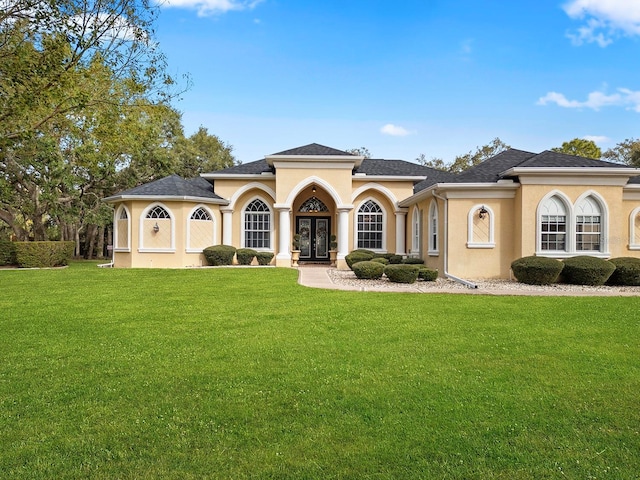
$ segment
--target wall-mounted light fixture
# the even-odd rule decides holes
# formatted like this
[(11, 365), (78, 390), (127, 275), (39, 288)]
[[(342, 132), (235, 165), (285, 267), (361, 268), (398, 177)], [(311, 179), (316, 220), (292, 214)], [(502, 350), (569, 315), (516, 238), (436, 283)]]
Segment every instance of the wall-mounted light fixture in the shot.
[(160, 228), (159, 227), (158, 223), (156, 222), (153, 228), (153, 230), (156, 234), (158, 232)]
[(314, 184), (312, 187), (312, 193), (314, 193), (315, 195), (316, 191), (316, 187)]
[(488, 210), (486, 209), (484, 205), (479, 209), (479, 211), (478, 215), (480, 219), (484, 219), (487, 214), (488, 214)]

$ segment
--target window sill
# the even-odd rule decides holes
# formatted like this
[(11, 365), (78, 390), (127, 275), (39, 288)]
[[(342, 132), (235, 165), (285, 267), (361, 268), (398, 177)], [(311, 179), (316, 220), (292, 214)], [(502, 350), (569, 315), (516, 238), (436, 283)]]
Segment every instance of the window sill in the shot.
[(143, 248), (139, 248), (138, 251), (140, 253), (175, 253), (175, 249), (157, 249)]
[(588, 256), (605, 259), (611, 256), (610, 252), (581, 251), (568, 252), (564, 251), (538, 251), (534, 254), (540, 257), (557, 258), (569, 258), (577, 256)]
[(439, 251), (435, 250), (431, 251), (428, 251), (427, 254), (428, 256), (435, 257), (439, 256)]
[(186, 249), (185, 252), (188, 253), (194, 254), (197, 253), (203, 253), (203, 249)]
[(467, 243), (466, 246), (470, 249), (491, 249), (495, 248), (495, 243)]
[(113, 252), (128, 253), (132, 252), (130, 248), (115, 248), (114, 247)]

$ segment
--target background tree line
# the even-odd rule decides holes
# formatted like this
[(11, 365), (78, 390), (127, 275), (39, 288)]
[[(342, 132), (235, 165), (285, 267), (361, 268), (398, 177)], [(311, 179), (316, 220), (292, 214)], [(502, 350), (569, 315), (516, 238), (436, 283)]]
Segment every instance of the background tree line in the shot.
[(166, 74), (166, 62), (154, 39), (154, 25), (158, 8), (148, 0), (9, 0), (0, 9), (0, 236), (21, 240), (72, 240), (76, 242), (76, 255), (101, 255), (112, 221), (112, 210), (100, 200), (122, 190), (174, 173), (187, 177), (233, 165), (232, 147), (202, 127), (191, 136), (184, 136), (180, 113), (170, 104), (188, 85), (188, 77), (179, 83)]

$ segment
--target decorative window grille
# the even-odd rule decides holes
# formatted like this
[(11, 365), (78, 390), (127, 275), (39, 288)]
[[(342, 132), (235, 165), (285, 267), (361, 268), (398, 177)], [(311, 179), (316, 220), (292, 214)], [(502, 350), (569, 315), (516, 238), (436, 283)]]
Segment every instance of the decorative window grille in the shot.
[(368, 200), (359, 208), (357, 216), (357, 248), (374, 249), (382, 249), (383, 243), (383, 231), (384, 227), (383, 220), (383, 213), (381, 208), (374, 200)]
[(327, 206), (321, 200), (314, 196), (305, 201), (300, 207), (299, 212), (306, 213), (325, 212), (329, 211)]
[(209, 214), (206, 210), (201, 207), (196, 210), (195, 210), (191, 216), (191, 220), (196, 220), (211, 221), (211, 218)]
[(156, 206), (153, 208), (147, 213), (146, 218), (151, 219), (170, 219), (170, 215), (169, 214), (163, 207), (159, 206)]

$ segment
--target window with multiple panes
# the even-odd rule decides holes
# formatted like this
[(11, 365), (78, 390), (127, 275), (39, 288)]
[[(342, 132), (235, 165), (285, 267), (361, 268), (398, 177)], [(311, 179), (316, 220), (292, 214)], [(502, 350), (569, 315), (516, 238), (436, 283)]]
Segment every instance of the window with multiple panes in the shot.
[(576, 244), (576, 251), (601, 251), (601, 213), (599, 204), (590, 196), (581, 200), (576, 206), (575, 236)]
[(247, 205), (244, 215), (244, 244), (245, 248), (250, 248), (267, 249), (271, 247), (270, 243), (271, 231), (271, 213), (267, 205), (261, 199), (256, 199)]
[(153, 208), (147, 213), (146, 218), (149, 219), (170, 219), (170, 216), (166, 209), (160, 206), (156, 206)]
[(374, 200), (366, 200), (359, 209), (357, 215), (357, 248), (372, 249), (383, 249), (383, 235), (384, 231), (383, 214), (382, 208)]
[(432, 202), (430, 206), (429, 213), (429, 247), (428, 245), (429, 252), (436, 253), (438, 250), (438, 214), (436, 202)]
[(200, 207), (199, 208), (195, 210), (192, 214), (190, 218), (192, 220), (196, 220), (211, 221), (211, 218), (209, 214), (204, 208)]
[(567, 230), (566, 215), (543, 215), (541, 219), (541, 250), (563, 251), (566, 250), (566, 236)]

